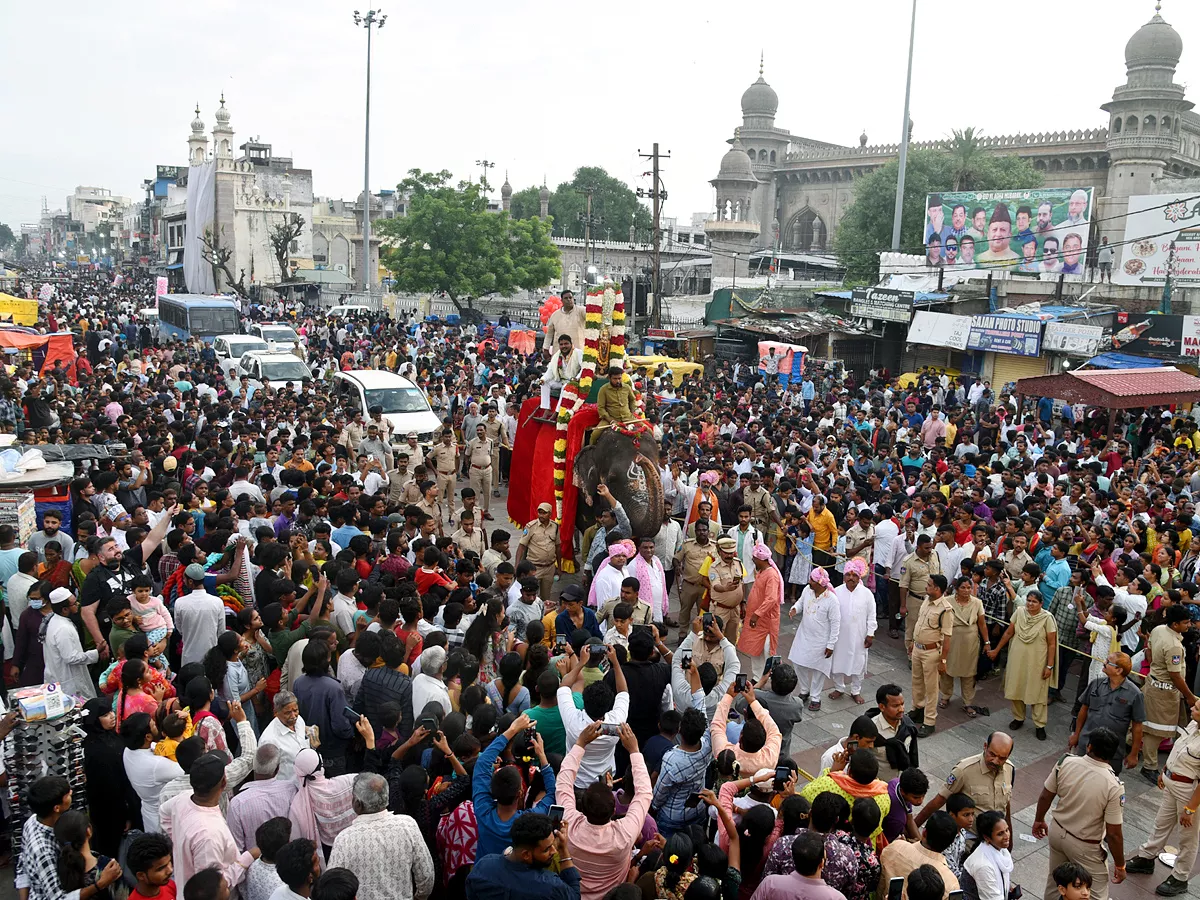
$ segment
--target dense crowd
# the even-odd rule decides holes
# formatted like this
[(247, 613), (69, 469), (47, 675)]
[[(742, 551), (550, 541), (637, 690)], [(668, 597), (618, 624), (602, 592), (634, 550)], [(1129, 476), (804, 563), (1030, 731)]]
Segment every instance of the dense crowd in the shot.
[[(509, 323), (452, 324), (373, 313), (339, 320), (293, 303), (244, 303), (245, 321), (287, 321), (300, 333), (312, 380), (278, 389), (230, 376), (208, 344), (165, 340), (139, 314), (153, 294), (140, 278), (81, 272), (58, 276), (40, 330), (74, 330), (79, 360), (18, 360), (0, 380), (0, 427), (24, 445), (105, 445), (78, 463), (63, 509), (44, 509), (29, 541), (0, 525), (9, 685), (59, 684), (82, 701), (87, 812), (57, 774), (32, 784), (15, 873), (22, 900), (104, 900), (128, 890), (140, 900), (292, 900), (554, 897), (687, 900), (804, 898), (1008, 900), (1021, 894), (1013, 879), (1011, 734), (998, 730), (949, 772), (924, 772), (918, 747), (956, 696), (973, 719), (978, 679), (1000, 678), (1016, 731), (1029, 719), (1043, 741), (1050, 703), (1070, 710), (1076, 726), (1039, 799), (1033, 833), (1051, 844), (1044, 898), (1102, 898), (1129, 873), (1153, 873), (1157, 854), (1174, 838), (1179, 855), (1159, 894), (1184, 893), (1196, 854), (1200, 772), (1196, 555), (1199, 432), (1193, 418), (1165, 409), (1120, 412), (1112, 435), (1107, 412), (1036, 399), (1023, 410), (1009, 391), (968, 376), (854, 374), (818, 364), (787, 386), (743, 364), (707, 360), (704, 376), (673, 377), (669, 363), (603, 387), (602, 415), (643, 417), (621, 392), (636, 388), (658, 453), (664, 501), (658, 532), (638, 535), (608, 485), (596, 490), (597, 525), (576, 536), (574, 565), (563, 566), (550, 504), (514, 529), (499, 512), (522, 401), (562, 382), (581, 345), (581, 310), (565, 296), (543, 350), (526, 358), (493, 337)], [(393, 430), (379, 410), (344, 409), (331, 383), (335, 371), (371, 368), (409, 374), (445, 423), (429, 444)], [(845, 696), (863, 710), (810, 774), (792, 758), (792, 733), (806, 713)], [(1163, 794), (1155, 835), (1137, 850), (1123, 846), (1120, 773), (1138, 763)], [(870, 650), (881, 628), (912, 659), (912, 683), (863, 692)], [(798, 623), (786, 656), (779, 640), (784, 611)]]

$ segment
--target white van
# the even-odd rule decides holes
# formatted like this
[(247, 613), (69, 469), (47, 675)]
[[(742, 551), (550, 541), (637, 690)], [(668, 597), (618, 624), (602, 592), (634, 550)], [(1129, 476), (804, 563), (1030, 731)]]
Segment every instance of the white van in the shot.
[(392, 441), (394, 445), (405, 444), (409, 433), (416, 433), (419, 443), (426, 445), (432, 443), (433, 433), (442, 426), (441, 418), (432, 410), (425, 392), (409, 379), (386, 370), (354, 370), (335, 373), (333, 385), (338, 404), (350, 414), (359, 409), (366, 420), (370, 418), (369, 411), (372, 406), (382, 406), (382, 417), (393, 427)]
[(363, 315), (367, 315), (371, 312), (370, 308), (364, 305), (338, 305), (331, 308), (328, 313), (329, 317), (340, 318), (351, 317)]

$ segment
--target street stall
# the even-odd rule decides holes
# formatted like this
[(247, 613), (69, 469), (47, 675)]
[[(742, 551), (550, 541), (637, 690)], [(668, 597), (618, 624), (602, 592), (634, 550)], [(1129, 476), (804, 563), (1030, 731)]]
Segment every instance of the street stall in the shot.
[(1172, 367), (1154, 368), (1068, 371), (1058, 375), (1045, 375), (1018, 379), (1016, 386), (1019, 408), (1023, 408), (1025, 397), (1047, 397), (1067, 403), (1108, 410), (1108, 427), (1111, 435), (1117, 410), (1157, 406), (1168, 407), (1194, 403), (1200, 399), (1200, 378)]

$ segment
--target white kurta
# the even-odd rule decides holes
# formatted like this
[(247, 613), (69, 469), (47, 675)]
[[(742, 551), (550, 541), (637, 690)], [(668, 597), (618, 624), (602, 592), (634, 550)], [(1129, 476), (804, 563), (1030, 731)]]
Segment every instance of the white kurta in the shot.
[(864, 675), (867, 666), (868, 652), (864, 645), (866, 637), (875, 635), (877, 626), (875, 597), (861, 581), (855, 590), (851, 592), (844, 583), (835, 590), (840, 610), (841, 627), (832, 659), (832, 672), (842, 675)]
[(97, 696), (97, 688), (89, 675), (87, 665), (99, 662), (99, 653), (97, 649), (84, 651), (76, 628), (70, 619), (62, 615), (52, 614), (47, 623), (44, 646), (45, 675), (47, 682), (56, 682), (60, 684), (64, 692), (91, 699)]
[(621, 586), (622, 581), (631, 574), (627, 568), (618, 569), (610, 564), (602, 569), (596, 576), (594, 580), (595, 597), (596, 601), (594, 607), (599, 610), (609, 600), (620, 596)]
[(792, 609), (803, 614), (789, 652), (789, 660), (797, 665), (818, 671), (827, 676), (831, 674), (832, 659), (824, 657), (826, 649), (836, 648), (841, 628), (841, 616), (839, 602), (833, 590), (829, 589), (817, 598), (811, 585), (806, 586), (799, 599)]

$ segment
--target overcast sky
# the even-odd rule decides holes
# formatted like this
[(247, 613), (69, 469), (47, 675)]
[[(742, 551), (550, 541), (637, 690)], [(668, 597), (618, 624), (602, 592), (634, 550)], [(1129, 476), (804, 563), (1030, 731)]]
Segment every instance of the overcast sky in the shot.
[[(906, 0), (806, 0), (782, 4), (613, 0), (596, 4), (468, 1), (384, 6), (388, 24), (373, 39), (372, 189), (394, 187), (410, 168), (449, 169), (459, 176), (477, 175), (476, 158), (497, 162), (491, 179), (498, 187), (507, 170), (515, 191), (547, 178), (552, 188), (580, 165), (599, 165), (634, 186), (649, 188), (648, 162), (637, 159), (656, 139), (671, 156), (662, 171), (669, 198), (663, 213), (685, 220), (713, 204), (710, 184), (740, 115), (740, 95), (757, 76), (760, 48), (765, 54), (765, 77), (781, 97), (776, 125), (813, 139), (855, 145), (864, 127), (873, 144), (899, 140), (910, 7)], [(118, 0), (108, 3), (67, 1), (51, 15), (37, 3), (0, 3), (0, 34), (4, 34), (4, 136), (0, 146), (0, 223), (36, 222), (43, 194), (58, 209), (76, 185), (97, 185), (139, 200), (156, 164), (184, 165), (195, 103), (209, 130), (223, 90), (238, 144), (255, 135), (312, 172), (317, 195), (351, 198), (361, 191), (365, 34), (352, 25), (353, 0), (215, 0), (194, 4)], [(983, 3), (920, 1), (912, 106), (916, 140), (938, 139), (971, 124), (989, 135), (1101, 127), (1107, 122), (1099, 107), (1125, 79), (1124, 44), (1154, 14), (1152, 0), (1017, 0)], [(1164, 0), (1163, 15), (1185, 39), (1185, 53), (1176, 77), (1200, 103), (1200, 3)]]

